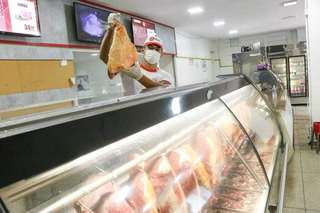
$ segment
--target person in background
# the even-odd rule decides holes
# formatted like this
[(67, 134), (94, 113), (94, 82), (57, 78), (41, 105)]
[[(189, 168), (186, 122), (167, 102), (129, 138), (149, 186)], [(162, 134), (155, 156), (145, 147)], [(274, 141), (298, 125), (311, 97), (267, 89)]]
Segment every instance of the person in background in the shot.
[[(151, 36), (145, 40), (144, 47), (140, 50), (143, 55), (143, 60), (140, 62), (136, 62), (131, 68), (125, 69), (120, 73), (121, 75), (123, 85), (125, 92), (141, 92), (143, 89), (161, 86), (168, 86), (174, 84), (174, 80), (171, 74), (157, 67), (159, 61), (163, 54), (163, 46), (162, 41), (159, 37)], [(113, 41), (114, 29), (116, 23), (120, 21), (120, 13), (111, 13), (108, 18), (108, 24), (110, 27), (107, 32), (102, 42), (100, 52), (100, 58), (106, 65), (108, 62), (108, 57), (111, 46)]]

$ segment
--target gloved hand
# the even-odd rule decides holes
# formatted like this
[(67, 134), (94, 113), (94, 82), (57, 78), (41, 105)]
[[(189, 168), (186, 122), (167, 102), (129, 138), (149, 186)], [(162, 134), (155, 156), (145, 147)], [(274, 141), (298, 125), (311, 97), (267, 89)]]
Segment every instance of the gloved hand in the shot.
[(120, 15), (121, 17), (120, 13), (111, 13), (108, 18), (108, 25), (109, 25), (111, 30), (114, 30), (114, 28), (117, 22), (120, 22)]
[(136, 62), (132, 67), (122, 70), (123, 73), (134, 79), (139, 80), (143, 77), (143, 74), (141, 70), (140, 66), (138, 62)]

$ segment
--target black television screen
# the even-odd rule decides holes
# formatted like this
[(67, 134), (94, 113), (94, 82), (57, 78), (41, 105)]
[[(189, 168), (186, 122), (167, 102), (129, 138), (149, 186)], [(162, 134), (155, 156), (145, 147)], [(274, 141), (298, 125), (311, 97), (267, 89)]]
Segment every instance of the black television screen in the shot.
[(132, 18), (133, 34), (134, 45), (142, 47), (143, 46), (145, 41), (148, 36), (155, 36), (155, 24), (154, 24), (144, 21), (138, 19)]
[(77, 3), (74, 2), (75, 19), (76, 21), (77, 37), (79, 41), (87, 42), (100, 43), (101, 43), (104, 36), (108, 28), (107, 22), (108, 18), (108, 17), (111, 12), (81, 4)]
[(0, 33), (9, 34), (23, 35), (32, 36), (40, 36), (40, 28), (38, 10), (37, 0), (0, 0)]

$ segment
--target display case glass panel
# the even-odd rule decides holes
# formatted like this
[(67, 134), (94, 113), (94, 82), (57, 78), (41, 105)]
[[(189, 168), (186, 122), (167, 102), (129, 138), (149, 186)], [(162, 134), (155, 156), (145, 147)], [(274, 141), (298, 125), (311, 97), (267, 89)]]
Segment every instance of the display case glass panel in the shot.
[[(269, 188), (268, 181), (265, 175), (263, 165), (269, 171), (274, 148), (278, 142), (274, 123), (262, 98), (252, 87), (248, 86), (222, 97), (223, 99), (237, 116), (242, 126), (224, 104), (218, 98), (181, 114), (181, 108), (184, 102), (182, 96), (172, 97), (170, 105), (166, 110), (176, 116), (130, 136), (48, 172), (25, 181), (7, 187), (1, 190), (0, 195), (10, 212), (91, 212), (175, 212), (212, 212), (231, 211), (264, 212)], [(254, 144), (261, 153), (258, 157), (250, 138), (254, 139)], [(259, 163), (259, 158), (264, 159), (263, 164)]]
[(276, 75), (280, 78), (285, 85), (286, 90), (288, 88), (287, 85), (287, 60), (284, 56), (284, 58), (278, 58), (270, 59), (271, 63), (271, 68)]
[[(271, 182), (273, 172), (274, 168), (274, 164), (276, 159), (276, 151), (279, 146), (281, 139), (280, 131), (276, 121), (272, 114), (272, 113), (264, 99), (256, 89), (251, 85), (249, 85), (222, 97), (221, 98), (230, 108), (239, 120), (251, 137), (260, 156), (265, 168), (268, 175), (269, 181)], [(249, 158), (250, 161), (254, 160)]]

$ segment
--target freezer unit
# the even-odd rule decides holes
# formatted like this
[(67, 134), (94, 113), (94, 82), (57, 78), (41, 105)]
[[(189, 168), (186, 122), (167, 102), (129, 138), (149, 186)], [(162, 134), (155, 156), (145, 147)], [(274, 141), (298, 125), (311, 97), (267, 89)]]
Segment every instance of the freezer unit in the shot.
[[(45, 127), (35, 130), (5, 136), (1, 135), (0, 150), (6, 149), (1, 155), (1, 162), (5, 161), (11, 165), (2, 164), (1, 187), (0, 193), (2, 210), (6, 212), (71, 212), (75, 213), (100, 212), (208, 212), (266, 212), (269, 195), (277, 160), (277, 154), (283, 145), (280, 129), (275, 116), (265, 98), (255, 87), (242, 78), (238, 77), (215, 83), (161, 93), (152, 94), (146, 98), (142, 95), (135, 99), (121, 100), (91, 112), (89, 117), (86, 113), (87, 108), (64, 116), (76, 120)], [(37, 149), (37, 142), (47, 144), (41, 149)], [(24, 147), (22, 152), (14, 149)], [(83, 112), (83, 118), (76, 117)], [(34, 171), (26, 175), (26, 171)]]
[(305, 56), (303, 55), (301, 56), (293, 56), (289, 57), (289, 67), (290, 73), (289, 77), (290, 87), (290, 96), (291, 98), (300, 97), (307, 97), (307, 82), (306, 67), (306, 63)]

